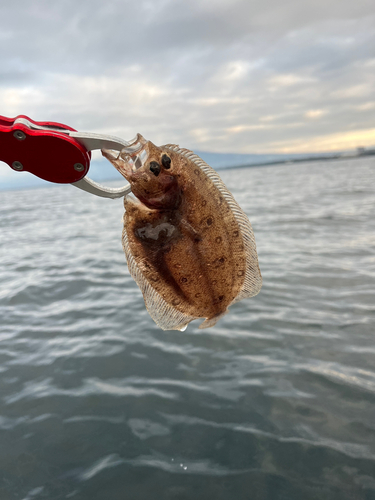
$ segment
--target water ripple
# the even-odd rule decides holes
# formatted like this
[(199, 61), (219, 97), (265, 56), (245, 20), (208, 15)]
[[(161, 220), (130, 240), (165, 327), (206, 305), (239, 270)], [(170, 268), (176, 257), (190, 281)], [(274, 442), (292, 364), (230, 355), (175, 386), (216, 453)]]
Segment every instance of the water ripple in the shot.
[(375, 433), (375, 371), (374, 367), (375, 285), (375, 170), (372, 158), (223, 171), (223, 179), (250, 217), (255, 233), (264, 284), (258, 297), (235, 304), (215, 328), (201, 331), (194, 321), (185, 332), (163, 332), (154, 325), (145, 308), (140, 291), (128, 273), (121, 244), (123, 206), (121, 200), (110, 201), (91, 196), (68, 186), (2, 193), (0, 200), (0, 402), (0, 498), (39, 499), (77, 498), (95, 500), (101, 498), (216, 498), (222, 500), (252, 496), (260, 500), (276, 499), (369, 500), (374, 497)]

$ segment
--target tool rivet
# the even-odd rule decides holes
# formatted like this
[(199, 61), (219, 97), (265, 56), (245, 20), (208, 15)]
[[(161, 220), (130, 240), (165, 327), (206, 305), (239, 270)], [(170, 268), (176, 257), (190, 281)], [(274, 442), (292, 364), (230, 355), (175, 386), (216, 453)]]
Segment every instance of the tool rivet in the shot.
[(80, 163), (76, 163), (75, 165), (74, 163), (74, 169), (79, 172), (83, 171), (85, 167)]
[(23, 167), (22, 163), (18, 161), (14, 161), (12, 164), (12, 168), (15, 170), (20, 171), (22, 171), (24, 167)]
[(26, 134), (23, 132), (19, 130), (15, 130), (17, 131), (14, 131), (13, 136), (18, 140), (22, 141), (22, 140), (26, 139)]

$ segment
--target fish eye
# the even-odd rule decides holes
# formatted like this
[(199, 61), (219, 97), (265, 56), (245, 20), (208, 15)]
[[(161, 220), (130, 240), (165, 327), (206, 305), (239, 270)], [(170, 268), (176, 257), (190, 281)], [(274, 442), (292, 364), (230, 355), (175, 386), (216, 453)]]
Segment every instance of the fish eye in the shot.
[(162, 159), (162, 164), (165, 169), (169, 169), (171, 166), (171, 159), (165, 154), (163, 154)]
[(161, 170), (161, 168), (160, 164), (155, 161), (151, 161), (153, 162), (150, 162), (150, 171), (156, 176), (158, 176)]

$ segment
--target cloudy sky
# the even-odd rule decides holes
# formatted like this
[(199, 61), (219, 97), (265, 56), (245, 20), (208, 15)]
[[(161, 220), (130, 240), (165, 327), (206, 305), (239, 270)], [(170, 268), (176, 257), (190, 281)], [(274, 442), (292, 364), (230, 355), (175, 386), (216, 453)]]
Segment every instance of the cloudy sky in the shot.
[(373, 0), (92, 0), (22, 0), (12, 1), (0, 0), (0, 115), (12, 117), (23, 113), (34, 119), (59, 121), (80, 130), (107, 133), (130, 139), (138, 132), (157, 144), (176, 143), (194, 150), (233, 153), (296, 153), (341, 150), (375, 145), (375, 12)]

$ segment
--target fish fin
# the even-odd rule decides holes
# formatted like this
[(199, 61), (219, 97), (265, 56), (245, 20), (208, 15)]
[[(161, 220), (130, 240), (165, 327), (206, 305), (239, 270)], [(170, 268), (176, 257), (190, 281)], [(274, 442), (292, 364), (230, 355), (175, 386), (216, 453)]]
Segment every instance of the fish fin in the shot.
[(130, 247), (127, 235), (126, 229), (124, 226), (122, 242), (127, 261), (129, 272), (139, 287), (143, 295), (146, 307), (151, 317), (160, 328), (164, 330), (177, 330), (184, 331), (190, 321), (191, 321), (197, 318), (179, 311), (174, 307), (168, 304), (163, 298), (150, 284), (144, 276), (140, 268), (133, 257)]
[(238, 204), (215, 170), (202, 160), (198, 155), (187, 149), (181, 149), (179, 146), (170, 144), (162, 147), (168, 148), (175, 152), (180, 154), (190, 160), (202, 170), (213, 183), (216, 188), (220, 191), (228, 204), (240, 228), (244, 243), (246, 255), (246, 269), (244, 282), (239, 292), (230, 305), (235, 303), (245, 298), (253, 297), (258, 294), (262, 286), (262, 277), (259, 267), (255, 239), (252, 227), (249, 219)]
[(212, 318), (205, 319), (205, 321), (204, 321), (200, 324), (199, 329), (202, 329), (209, 328), (215, 325), (222, 317), (226, 315), (229, 311), (227, 308), (224, 312), (217, 315)]

